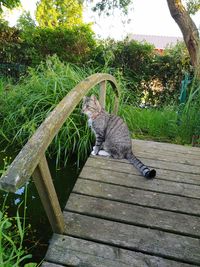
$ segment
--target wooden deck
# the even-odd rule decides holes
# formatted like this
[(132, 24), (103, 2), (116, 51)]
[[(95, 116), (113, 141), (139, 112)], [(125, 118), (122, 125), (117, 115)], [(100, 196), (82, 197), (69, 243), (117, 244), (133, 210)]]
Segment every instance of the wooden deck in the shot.
[(200, 266), (200, 149), (169, 144), (146, 141), (133, 140), (134, 153), (146, 164), (157, 169), (157, 177), (153, 180), (148, 180), (140, 176), (135, 168), (126, 161), (122, 161), (99, 157), (89, 157), (78, 179), (65, 208), (64, 213), (66, 228), (64, 235), (54, 234), (42, 266), (47, 267), (71, 266), (88, 267), (128, 267), (132, 266), (141, 267), (179, 267)]

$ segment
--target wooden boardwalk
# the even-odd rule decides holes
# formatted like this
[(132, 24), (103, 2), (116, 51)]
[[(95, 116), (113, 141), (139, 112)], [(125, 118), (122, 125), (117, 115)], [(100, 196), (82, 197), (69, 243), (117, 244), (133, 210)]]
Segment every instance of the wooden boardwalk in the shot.
[(140, 176), (135, 168), (126, 161), (91, 156), (87, 161), (80, 175), (64, 210), (65, 226), (65, 235), (54, 234), (42, 266), (47, 267), (71, 266), (88, 267), (128, 267), (132, 266), (141, 267), (179, 267), (200, 266), (200, 149), (169, 144), (146, 141), (133, 140), (134, 153), (146, 164), (157, 169), (157, 177), (153, 180), (148, 180)]

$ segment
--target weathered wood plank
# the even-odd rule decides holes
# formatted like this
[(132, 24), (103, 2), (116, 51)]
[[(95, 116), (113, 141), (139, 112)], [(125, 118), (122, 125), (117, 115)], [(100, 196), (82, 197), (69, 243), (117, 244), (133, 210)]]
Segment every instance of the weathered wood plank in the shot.
[(37, 189), (43, 205), (47, 215), (52, 228), (55, 233), (63, 233), (64, 229), (64, 220), (63, 216), (57, 196), (53, 183), (48, 165), (45, 155), (41, 158), (41, 159), (33, 174), (33, 178), (35, 185)]
[(42, 267), (64, 267), (64, 265), (57, 264), (50, 262), (43, 262), (41, 266)]
[(145, 178), (138, 175), (134, 175), (125, 173), (121, 173), (109, 170), (97, 169), (94, 166), (93, 168), (85, 166), (81, 172), (79, 177), (83, 178), (99, 181), (115, 184), (127, 186), (134, 188), (146, 190), (150, 190), (155, 192), (159, 192), (172, 194), (181, 196), (185, 196), (195, 198), (199, 198), (200, 200), (200, 186), (190, 184), (180, 183), (165, 180), (155, 179), (150, 180)]
[(65, 210), (102, 218), (132, 224), (139, 225), (156, 229), (170, 231), (175, 233), (190, 235), (199, 238), (200, 236), (200, 217), (187, 215), (183, 214), (166, 211), (144, 207), (108, 200), (87, 196), (75, 194), (71, 194), (66, 206)]
[[(81, 267), (81, 266), (90, 267), (134, 267), (138, 266), (143, 267), (180, 267), (180, 263), (182, 267), (191, 267), (195, 265), (191, 265), (170, 260), (141, 253), (123, 249), (116, 247), (110, 246), (72, 237), (54, 234), (45, 259), (58, 262), (60, 264)], [(49, 267), (48, 265), (42, 267)]]
[(144, 162), (147, 166), (151, 166), (151, 167), (160, 169), (173, 170), (178, 171), (183, 173), (187, 173), (200, 174), (200, 166), (190, 165), (173, 162), (168, 162), (159, 160), (149, 159), (145, 158)]
[(150, 149), (155, 149), (166, 151), (175, 151), (180, 153), (196, 155), (199, 156), (200, 150), (200, 148), (188, 146), (179, 145), (175, 144), (161, 142), (149, 141), (144, 140), (132, 139), (132, 143), (134, 151), (135, 149), (144, 147), (145, 149), (149, 148), (149, 152), (152, 150)]
[[(194, 177), (200, 177), (200, 168), (199, 166), (195, 166), (180, 164), (170, 163), (162, 161), (157, 161), (155, 164), (154, 160), (148, 159), (144, 159), (146, 160), (142, 162), (151, 167), (156, 168), (157, 173), (156, 177), (162, 177), (163, 175), (163, 171), (167, 170), (167, 171), (175, 173), (175, 172), (180, 175), (187, 176), (194, 175)], [(139, 174), (139, 173), (135, 167), (126, 160), (119, 160), (108, 158), (107, 158), (100, 156), (90, 156), (86, 162), (86, 166), (95, 166), (96, 168), (100, 168), (114, 170), (118, 172), (132, 173)], [(193, 168), (193, 172), (191, 172), (192, 170)]]
[[(98, 158), (96, 157), (90, 156), (87, 161), (85, 165), (86, 166), (105, 169), (106, 170), (110, 170), (125, 173), (135, 174), (139, 174), (138, 170), (135, 168), (126, 160), (120, 161), (122, 160), (117, 160), (105, 158), (98, 156)], [(199, 184), (200, 184), (200, 174), (184, 173), (172, 170), (156, 169), (157, 173), (156, 178), (158, 179), (162, 179), (180, 182)]]
[(132, 140), (134, 154), (140, 157), (145, 159), (146, 158), (157, 160), (164, 160), (164, 161), (180, 163), (184, 164), (195, 165), (200, 166), (200, 149), (196, 151), (196, 149), (194, 150), (198, 153), (192, 154), (190, 148), (181, 146), (181, 149), (179, 145), (178, 147), (183, 151), (181, 153), (174, 148), (171, 150), (167, 150), (168, 146), (168, 144), (164, 144), (164, 148), (158, 143), (154, 142), (154, 147), (152, 143), (152, 146), (146, 145), (150, 142), (143, 141), (141, 142), (138, 140)]
[(163, 150), (157, 151), (155, 150), (150, 153), (149, 152), (142, 149), (141, 150), (137, 150), (134, 154), (138, 156), (136, 157), (143, 159), (141, 160), (149, 159), (156, 160), (160, 160), (169, 162), (185, 164), (195, 166), (200, 166), (200, 155), (199, 157), (192, 155), (187, 155), (174, 152), (175, 153), (171, 152), (164, 151), (163, 153)]
[(170, 181), (175, 181), (177, 182), (186, 183), (200, 185), (200, 175), (198, 174), (190, 174), (179, 172), (169, 170), (159, 169), (157, 170), (158, 176), (155, 177), (158, 179), (164, 179)]
[[(142, 177), (136, 168), (134, 167), (130, 164), (126, 162), (122, 162), (114, 160), (111, 162), (107, 160), (98, 158), (98, 163), (93, 157), (89, 157), (85, 165), (85, 167), (93, 168), (98, 169), (102, 169), (106, 171), (110, 170), (118, 173), (138, 175)], [(184, 183), (200, 185), (200, 175), (198, 174), (189, 174), (175, 171), (160, 169), (155, 170), (157, 171), (156, 179), (166, 180)]]
[(90, 240), (95, 240), (98, 242), (103, 242), (107, 244), (116, 245), (121, 247), (148, 253), (155, 256), (159, 256), (168, 257), (175, 260), (175, 259), (189, 263), (200, 264), (200, 244), (199, 239), (165, 232), (157, 230), (151, 229), (115, 222), (110, 221), (98, 218), (77, 214), (69, 212), (64, 212), (64, 214), (66, 225), (66, 233), (75, 237), (79, 237)]
[(105, 109), (106, 99), (106, 81), (102, 81), (100, 84), (100, 90), (99, 97), (99, 101), (102, 107)]
[(166, 210), (179, 212), (183, 213), (196, 215), (200, 216), (200, 207), (199, 203), (200, 203), (199, 199), (196, 199), (166, 194), (137, 189), (110, 184), (89, 180), (81, 179), (79, 178), (73, 190), (74, 193), (79, 193), (97, 197), (109, 199), (119, 201), (126, 203), (134, 204), (156, 208)]

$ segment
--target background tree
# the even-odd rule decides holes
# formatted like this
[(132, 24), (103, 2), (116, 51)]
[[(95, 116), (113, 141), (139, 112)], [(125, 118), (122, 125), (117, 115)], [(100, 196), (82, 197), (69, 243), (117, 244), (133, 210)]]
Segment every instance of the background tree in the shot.
[(37, 4), (36, 15), (36, 19), (40, 27), (48, 27), (53, 28), (59, 26), (63, 26), (69, 28), (76, 25), (76, 26), (81, 24), (82, 23), (82, 19), (83, 7), (79, 0), (42, 0)]
[(16, 27), (21, 30), (25, 32), (26, 32), (33, 29), (33, 28), (37, 26), (36, 25), (34, 19), (32, 19), (30, 12), (24, 11), (21, 15), (17, 21)]
[[(197, 28), (190, 16), (190, 14), (193, 14), (200, 10), (200, 0), (187, 0), (186, 4), (188, 10), (184, 7), (181, 0), (167, 0), (170, 12), (175, 21), (178, 25), (183, 35), (184, 40), (190, 56), (191, 62), (197, 72), (198, 77), (200, 77), (200, 72), (199, 68), (200, 62), (200, 44), (199, 33)], [(121, 8), (125, 12), (126, 12), (130, 3), (134, 2), (134, 0), (99, 0), (96, 5), (94, 9), (96, 11), (102, 12), (103, 11), (109, 10), (112, 8)], [(86, 1), (92, 1), (88, 0)]]
[(194, 15), (199, 9), (200, 11), (200, 0), (188, 0), (186, 3), (187, 11), (190, 13), (188, 14), (192, 14)]
[[(195, 67), (198, 76), (200, 77), (199, 64), (200, 66), (200, 44), (199, 33), (197, 28), (195, 24), (191, 18), (188, 11), (186, 10), (181, 1), (182, 0), (167, 0), (168, 5), (171, 15), (175, 21), (178, 25), (183, 35), (184, 40), (187, 48), (190, 55), (191, 60), (191, 64)], [(192, 1), (189, 2), (192, 3)]]
[(0, 15), (3, 11), (2, 6), (3, 8), (3, 6), (9, 9), (12, 9), (20, 5), (20, 0), (0, 0)]

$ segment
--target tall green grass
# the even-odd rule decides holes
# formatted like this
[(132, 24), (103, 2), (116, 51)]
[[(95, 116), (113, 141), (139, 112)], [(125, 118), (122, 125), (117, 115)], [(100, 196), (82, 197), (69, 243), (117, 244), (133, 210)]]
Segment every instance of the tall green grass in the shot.
[(119, 114), (123, 117), (132, 133), (132, 138), (147, 139), (166, 142), (170, 142), (179, 143), (178, 136), (178, 127), (176, 123), (177, 121), (177, 115), (176, 111), (174, 107), (164, 107), (161, 109), (154, 109), (156, 108), (148, 109), (142, 109), (137, 107), (133, 107), (129, 105), (124, 105)]
[[(81, 81), (90, 75), (99, 71), (93, 69), (74, 66), (74, 65), (63, 63), (55, 56), (48, 59), (45, 63), (41, 63), (37, 69), (29, 68), (29, 74), (16, 85), (7, 85), (7, 89), (0, 90), (0, 139), (4, 144), (8, 144), (13, 147), (21, 148), (38, 127), (68, 92), (76, 86)], [(93, 140), (94, 140), (93, 135), (88, 127), (86, 117), (81, 114), (81, 107), (80, 104), (66, 121), (50, 146), (48, 151), (50, 155), (56, 155), (58, 164), (61, 158), (66, 162), (69, 156), (75, 153), (78, 162), (86, 158), (91, 149)], [(108, 105), (110, 107), (113, 99), (110, 93), (107, 99)], [(91, 93), (98, 93), (98, 86), (91, 91)], [(110, 86), (107, 91), (111, 90)]]
[[(24, 191), (24, 199), (17, 207), (17, 203), (15, 206), (16, 207), (15, 216), (10, 215), (9, 209), (11, 209), (7, 205), (9, 198), (9, 193), (2, 193), (1, 199), (2, 201), (0, 208), (0, 266), (5, 267), (17, 267), (24, 266), (35, 267), (38, 265), (35, 263), (25, 263), (30, 261), (32, 256), (27, 249), (24, 244), (25, 237), (29, 231), (31, 226), (26, 224), (26, 214), (27, 192), (27, 186), (25, 186)], [(10, 157), (5, 157), (3, 160), (3, 164), (0, 170), (0, 176), (5, 172), (10, 163), (11, 159)]]
[[(28, 253), (23, 244), (25, 235), (29, 227), (30, 226), (26, 226), (26, 220), (25, 222), (26, 214), (26, 197), (25, 199), (23, 211), (23, 217), (20, 216), (19, 211), (21, 204), (17, 207), (16, 216), (10, 217), (7, 212), (8, 206), (7, 208), (6, 203), (7, 195), (5, 194), (4, 202), (1, 207), (0, 214), (0, 266), (11, 267), (15, 267), (24, 266), (25, 261), (30, 261), (30, 258), (32, 258), (32, 255)], [(36, 266), (36, 264), (32, 264), (32, 266)]]
[(168, 142), (180, 144), (191, 144), (193, 135), (200, 135), (200, 81), (196, 78), (194, 78), (192, 84), (188, 89), (188, 93), (187, 100), (185, 104), (170, 106), (165, 106), (161, 108), (157, 109), (158, 108), (143, 109), (135, 107), (128, 105), (123, 105), (120, 111), (121, 115), (127, 123), (132, 133), (132, 137), (137, 138)]
[(182, 116), (181, 120), (182, 128), (184, 128), (184, 131), (188, 133), (188, 135), (192, 136), (193, 135), (200, 135), (200, 81), (199, 77), (195, 77), (190, 88), (188, 96), (188, 99), (183, 108)]
[[(79, 68), (68, 64), (64, 64), (59, 61), (57, 57), (53, 57), (45, 63), (41, 63), (37, 69), (30, 69), (28, 76), (16, 85), (10, 85), (9, 90), (2, 90), (0, 93), (0, 115), (1, 127), (0, 134), (3, 140), (8, 144), (14, 147), (22, 147), (31, 135), (35, 132), (38, 127), (59, 102), (72, 88), (89, 75), (83, 68)], [(54, 139), (50, 147), (49, 151), (52, 154), (56, 153), (58, 161), (62, 153), (66, 157), (71, 153), (79, 151), (81, 156), (87, 152), (86, 147), (90, 147), (90, 131), (87, 129), (85, 121), (80, 115), (80, 108), (78, 107), (66, 122), (59, 133)]]

